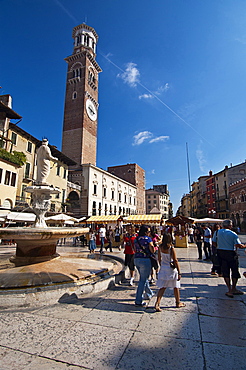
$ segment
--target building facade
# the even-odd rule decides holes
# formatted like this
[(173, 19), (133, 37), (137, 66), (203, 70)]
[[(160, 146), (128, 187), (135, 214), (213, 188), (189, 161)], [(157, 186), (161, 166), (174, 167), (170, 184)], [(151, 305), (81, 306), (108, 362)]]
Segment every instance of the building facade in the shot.
[[(31, 194), (25, 192), (25, 188), (34, 184), (36, 177), (37, 168), (36, 161), (36, 151), (42, 142), (24, 130), (18, 125), (11, 122), (10, 119), (17, 119), (22, 118), (12, 110), (11, 105), (12, 99), (10, 95), (0, 96), (0, 109), (1, 123), (0, 138), (1, 142), (0, 165), (0, 207), (22, 211), (29, 208), (31, 200)], [(49, 146), (53, 156), (58, 158), (58, 162), (49, 161), (51, 169), (47, 181), (51, 185), (60, 189), (60, 194), (52, 195), (50, 212), (60, 212), (64, 210), (66, 201), (67, 189), (68, 167), (76, 164), (74, 161), (67, 157), (53, 146)], [(23, 162), (12, 163), (15, 159), (24, 158)]]
[(137, 214), (145, 214), (145, 171), (138, 164), (134, 163), (130, 164), (115, 166), (108, 167), (108, 172), (126, 181), (135, 186), (136, 186), (137, 190), (136, 199), (136, 210)]
[(233, 222), (234, 227), (239, 227), (242, 231), (246, 232), (246, 178), (242, 179), (237, 181), (229, 185), (229, 189), (230, 209), (230, 218)]
[[(126, 216), (136, 214), (136, 205), (137, 187), (126, 181), (104, 170), (90, 164), (83, 164), (79, 169), (71, 170), (69, 173), (69, 178), (73, 184), (81, 184), (81, 196), (76, 196), (77, 206), (82, 212), (79, 216), (110, 215), (119, 215)], [(72, 196), (72, 192), (68, 194), (68, 203), (71, 203), (71, 196), (76, 197), (74, 193)], [(72, 210), (73, 214), (76, 214), (76, 206), (75, 204)]]

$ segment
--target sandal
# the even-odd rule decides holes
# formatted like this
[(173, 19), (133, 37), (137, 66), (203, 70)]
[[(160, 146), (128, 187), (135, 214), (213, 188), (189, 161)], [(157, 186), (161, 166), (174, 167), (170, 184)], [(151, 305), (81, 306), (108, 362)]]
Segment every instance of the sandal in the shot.
[(181, 302), (180, 302), (176, 304), (176, 308), (179, 308), (184, 307), (187, 305), (185, 303)]
[(226, 295), (226, 296), (230, 298), (233, 298), (234, 297), (232, 293), (228, 292), (224, 294)]
[(235, 291), (233, 291), (232, 294), (235, 295), (242, 295), (245, 293), (243, 291), (237, 290)]

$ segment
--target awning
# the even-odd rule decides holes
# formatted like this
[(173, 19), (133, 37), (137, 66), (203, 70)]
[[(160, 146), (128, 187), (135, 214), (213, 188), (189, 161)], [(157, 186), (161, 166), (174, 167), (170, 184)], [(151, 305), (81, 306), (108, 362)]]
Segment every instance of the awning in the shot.
[(176, 216), (174, 217), (173, 217), (165, 221), (167, 222), (164, 223), (171, 225), (179, 225), (192, 224), (194, 223), (194, 219), (192, 218), (187, 217), (183, 216)]
[(197, 223), (221, 223), (223, 222), (223, 219), (208, 218), (205, 218), (201, 219), (194, 219), (194, 222)]
[(122, 219), (122, 216), (116, 215), (102, 215), (100, 216), (92, 216), (88, 219), (86, 221), (87, 223), (94, 222), (98, 223), (103, 222), (116, 222), (120, 219)]
[(11, 212), (7, 215), (7, 219), (16, 222), (34, 222), (36, 218), (36, 215), (33, 213), (14, 212), (13, 212)]
[(47, 217), (46, 216), (45, 221), (56, 222), (64, 222), (69, 221), (78, 222), (78, 219), (75, 218), (65, 214), (59, 213), (61, 214), (58, 214), (54, 216)]
[(149, 215), (144, 214), (138, 215), (131, 215), (126, 218), (125, 221), (133, 223), (142, 223), (146, 222), (146, 223), (150, 222), (151, 223), (158, 223), (160, 222), (162, 218), (162, 214), (147, 214)]

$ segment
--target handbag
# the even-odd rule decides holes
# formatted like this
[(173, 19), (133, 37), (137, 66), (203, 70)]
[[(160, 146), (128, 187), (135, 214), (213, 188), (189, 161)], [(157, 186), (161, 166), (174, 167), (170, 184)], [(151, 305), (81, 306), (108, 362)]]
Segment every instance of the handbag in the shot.
[(172, 259), (172, 246), (170, 249), (170, 267), (173, 269), (177, 268), (176, 267), (174, 261)]
[(149, 254), (147, 254), (145, 250), (142, 247), (137, 238), (137, 241), (142, 251), (146, 254), (149, 259), (150, 257), (151, 267), (154, 268), (156, 271), (159, 267), (158, 261), (155, 255), (151, 253)]

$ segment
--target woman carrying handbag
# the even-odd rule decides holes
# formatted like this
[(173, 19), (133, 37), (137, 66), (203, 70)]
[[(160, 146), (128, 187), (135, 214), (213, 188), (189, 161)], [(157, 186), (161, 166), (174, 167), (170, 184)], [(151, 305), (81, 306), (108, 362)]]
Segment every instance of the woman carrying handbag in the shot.
[(150, 236), (150, 227), (145, 225), (141, 225), (138, 235), (134, 241), (134, 246), (135, 252), (134, 259), (134, 263), (139, 273), (139, 281), (136, 294), (135, 305), (138, 306), (144, 306), (147, 304), (143, 300), (143, 294), (145, 294), (144, 298), (151, 299), (154, 294), (149, 286), (149, 277), (151, 270), (151, 261), (150, 257), (154, 252), (154, 248), (152, 240)]
[(157, 284), (156, 284), (159, 289), (157, 296), (157, 299), (155, 305), (156, 312), (161, 312), (160, 305), (161, 299), (167, 287), (170, 287), (174, 289), (174, 294), (176, 302), (176, 308), (186, 307), (184, 303), (180, 302), (180, 291), (179, 293), (181, 275), (180, 270), (179, 264), (177, 259), (175, 250), (172, 245), (172, 238), (170, 234), (164, 234), (161, 245), (159, 247), (158, 252), (158, 256), (160, 267), (160, 271), (159, 269)]

